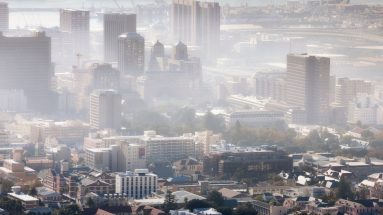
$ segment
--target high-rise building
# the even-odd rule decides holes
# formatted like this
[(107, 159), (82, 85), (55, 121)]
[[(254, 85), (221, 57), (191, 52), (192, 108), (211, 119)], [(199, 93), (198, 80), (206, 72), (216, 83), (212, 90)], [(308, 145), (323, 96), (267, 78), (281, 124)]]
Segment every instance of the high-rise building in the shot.
[(173, 48), (173, 59), (178, 60), (188, 60), (188, 50), (187, 46), (183, 43), (182, 42), (178, 42)]
[(75, 68), (73, 72), (74, 76), (74, 88), (76, 108), (79, 111), (84, 110), (88, 108), (89, 96), (93, 90), (108, 90), (110, 89), (118, 91), (120, 90), (120, 72), (112, 67), (112, 65), (103, 63), (92, 63), (82, 68)]
[(220, 37), (220, 17), (221, 9), (219, 3), (213, 2), (204, 2), (192, 0), (173, 0), (171, 11), (171, 21), (172, 35), (174, 35), (174, 40), (183, 41), (189, 44), (201, 46), (206, 56), (210, 57), (215, 54), (219, 47)]
[(69, 47), (72, 49), (74, 59), (78, 55), (85, 56), (89, 56), (90, 38), (90, 14), (88, 10), (60, 9), (60, 29), (62, 32), (66, 32), (70, 33), (72, 42), (72, 47)]
[(151, 52), (151, 55), (149, 61), (148, 67), (148, 71), (158, 71), (160, 70), (159, 61), (158, 63), (158, 58), (164, 58), (165, 56), (165, 49), (163, 44), (158, 41), (153, 45)]
[(118, 68), (121, 72), (125, 74), (136, 75), (142, 74), (144, 72), (145, 62), (145, 40), (142, 36), (134, 32), (131, 32), (120, 35), (118, 41)]
[(0, 30), (1, 32), (5, 32), (9, 30), (9, 12), (8, 3), (4, 2), (0, 2)]
[(105, 128), (119, 130), (121, 125), (121, 95), (113, 90), (96, 90), (91, 94), (90, 99), (90, 127), (93, 129), (107, 129)]
[(125, 173), (120, 173), (116, 175), (116, 185), (115, 189), (116, 193), (122, 194), (126, 194), (128, 198), (138, 199), (142, 199), (157, 192), (157, 184), (158, 176), (152, 173), (149, 173), (148, 169), (137, 169), (133, 172), (128, 171)]
[(307, 123), (324, 123), (328, 121), (329, 103), (330, 64), (330, 59), (326, 57), (311, 56), (306, 54), (289, 54), (287, 57), (287, 66), (286, 89), (286, 102), (290, 105), (303, 108), (306, 110), (307, 116)]
[(357, 96), (362, 94), (373, 95), (374, 93), (374, 86), (372, 82), (358, 79), (340, 78), (336, 81), (338, 82), (336, 86), (335, 93), (335, 100), (336, 104), (346, 107), (348, 106), (350, 101), (351, 102), (358, 97)]
[(46, 36), (44, 32), (35, 32), (33, 36), (17, 37), (6, 37), (1, 34), (0, 39), (0, 89), (17, 90), (22, 90), (27, 100), (27, 105), (29, 109), (39, 112), (48, 112), (54, 110), (56, 106), (54, 99), (54, 95), (51, 89), (51, 79), (53, 75), (53, 69), (51, 61), (51, 39)]
[(104, 57), (105, 61), (110, 62), (116, 62), (118, 58), (118, 39), (121, 34), (129, 32), (136, 32), (136, 14), (114, 13), (104, 14)]

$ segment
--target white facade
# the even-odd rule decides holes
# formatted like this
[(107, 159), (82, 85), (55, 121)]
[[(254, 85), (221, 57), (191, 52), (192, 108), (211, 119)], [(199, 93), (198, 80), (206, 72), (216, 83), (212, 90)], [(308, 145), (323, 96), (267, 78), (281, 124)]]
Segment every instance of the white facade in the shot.
[(133, 172), (128, 171), (125, 173), (120, 173), (116, 175), (116, 193), (122, 194), (126, 194), (128, 198), (138, 199), (142, 199), (156, 192), (157, 190), (157, 184), (158, 176), (149, 172), (147, 169), (137, 169)]
[(126, 142), (122, 142), (121, 144), (120, 142), (120, 148), (118, 162), (119, 170), (123, 169), (125, 171), (127, 170), (132, 171), (136, 169), (141, 169), (146, 167), (146, 151), (145, 146), (137, 144), (130, 144)]
[(230, 114), (226, 115), (226, 122), (227, 126), (232, 127), (230, 126), (235, 126), (237, 122), (238, 122), (244, 125), (251, 126), (258, 126), (263, 125), (280, 122), (284, 122), (285, 121), (284, 117), (284, 113), (280, 111), (238, 111)]
[(360, 96), (352, 102), (349, 103), (348, 108), (348, 122), (351, 123), (356, 123), (359, 121), (363, 124), (382, 124), (383, 122), (382, 117), (383, 119), (383, 107), (381, 102), (370, 96)]
[(201, 132), (197, 132), (195, 133), (194, 138), (196, 146), (197, 155), (208, 155), (210, 152), (212, 144), (213, 145), (217, 145), (221, 143), (222, 138), (220, 134), (215, 134), (211, 131), (205, 131)]
[(195, 156), (195, 144), (194, 139), (192, 135), (185, 135), (178, 137), (165, 137), (157, 135), (155, 131), (146, 131), (143, 137), (139, 140), (141, 144), (146, 146), (147, 157), (149, 161), (173, 161), (189, 157), (190, 156)]

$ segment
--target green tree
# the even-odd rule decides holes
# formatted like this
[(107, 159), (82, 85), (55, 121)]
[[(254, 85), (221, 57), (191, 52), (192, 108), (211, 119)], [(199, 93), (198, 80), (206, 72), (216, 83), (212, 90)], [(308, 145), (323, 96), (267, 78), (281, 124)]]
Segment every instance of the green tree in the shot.
[(0, 208), (1, 208), (13, 215), (19, 215), (23, 214), (23, 210), (22, 205), (20, 201), (13, 200), (6, 197), (0, 197)]
[(204, 118), (203, 122), (205, 130), (210, 130), (217, 133), (221, 133), (225, 131), (225, 121), (223, 117), (212, 114), (209, 110), (205, 115)]
[(85, 203), (85, 205), (89, 208), (94, 208), (96, 205), (92, 198), (91, 197), (87, 197)]
[(234, 215), (257, 215), (258, 213), (252, 206), (250, 203), (245, 203), (247, 204), (241, 205), (234, 211)]
[(350, 183), (344, 178), (341, 178), (341, 179), (338, 185), (337, 192), (337, 198), (348, 199), (353, 199), (354, 197), (354, 193), (352, 191)]
[(187, 205), (186, 203), (186, 208), (190, 210), (191, 211), (192, 211), (197, 208), (210, 208), (211, 206), (212, 205), (208, 202), (204, 200), (193, 199), (193, 200), (188, 201)]
[(31, 187), (29, 191), (28, 190), (28, 194), (32, 196), (36, 196), (37, 194), (37, 192), (36, 187)]
[(217, 211), (221, 213), (223, 214), (221, 215), (233, 215), (233, 209), (229, 207), (220, 207), (216, 209), (218, 210)]
[(195, 132), (196, 128), (196, 114), (194, 109), (188, 108), (183, 108), (179, 110), (172, 116), (172, 118), (173, 126), (175, 131), (179, 134), (186, 133)]
[(210, 204), (212, 204), (212, 206), (216, 208), (219, 207), (223, 206), (224, 200), (224, 199), (221, 193), (217, 191), (213, 190), (215, 191), (211, 191), (208, 195), (207, 199)]
[(2, 187), (1, 186), (2, 190), (1, 188), (2, 193), (7, 193), (11, 192), (11, 189), (14, 184), (12, 181), (5, 179), (1, 178), (3, 179), (0, 179), (0, 183)]
[(175, 200), (175, 196), (173, 195), (172, 195), (171, 191), (168, 190), (166, 193), (164, 202), (162, 206), (162, 209), (167, 213), (169, 213), (170, 210), (174, 210), (177, 209), (177, 205)]
[(67, 205), (54, 212), (53, 215), (81, 215), (81, 211), (79, 207), (77, 206), (79, 205), (73, 204), (69, 204), (71, 205)]

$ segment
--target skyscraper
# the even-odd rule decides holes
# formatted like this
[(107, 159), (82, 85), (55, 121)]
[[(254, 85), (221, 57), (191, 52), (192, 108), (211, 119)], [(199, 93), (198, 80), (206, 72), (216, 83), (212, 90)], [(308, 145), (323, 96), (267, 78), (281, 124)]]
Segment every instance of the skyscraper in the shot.
[(156, 71), (160, 70), (160, 68), (159, 63), (157, 59), (160, 58), (164, 58), (165, 56), (165, 49), (163, 44), (158, 41), (157, 41), (152, 48), (150, 57), (148, 67), (148, 71)]
[(4, 2), (0, 2), (0, 30), (1, 32), (5, 32), (9, 30), (9, 14), (8, 3)]
[(307, 114), (307, 123), (324, 123), (328, 121), (329, 101), (329, 93), (330, 71), (330, 59), (326, 57), (318, 57), (305, 54), (297, 55), (299, 54), (289, 54), (287, 57), (287, 66), (286, 89), (286, 102), (293, 106), (304, 108)]
[(89, 55), (90, 31), (90, 22), (89, 11), (85, 10), (61, 9), (60, 12), (60, 31), (67, 32), (71, 34), (72, 42), (72, 47), (74, 57), (79, 54), (85, 56)]
[(178, 42), (173, 48), (173, 59), (178, 60), (187, 60), (188, 58), (188, 50), (187, 46), (183, 43), (182, 42)]
[(213, 2), (204, 2), (192, 0), (173, 0), (171, 11), (171, 22), (172, 34), (175, 40), (186, 42), (188, 44), (200, 46), (207, 57), (211, 57), (215, 55), (219, 47), (220, 37), (220, 17), (221, 9), (219, 3)]
[(144, 70), (145, 64), (145, 41), (143, 37), (137, 33), (133, 32), (129, 32), (119, 36), (118, 45), (118, 68), (121, 72), (125, 74), (136, 75), (142, 74)]
[(129, 32), (136, 32), (136, 14), (113, 13), (109, 13), (104, 15), (104, 59), (108, 62), (113, 61), (113, 62), (117, 61), (118, 57), (118, 38), (121, 34)]
[(44, 32), (35, 32), (33, 36), (17, 37), (6, 37), (1, 34), (0, 37), (0, 89), (22, 90), (27, 99), (27, 105), (29, 109), (39, 112), (47, 112), (51, 111), (55, 108), (55, 104), (53, 94), (51, 90), (51, 79), (53, 75), (53, 72), (51, 60), (51, 39), (46, 36)]
[(90, 99), (90, 127), (93, 129), (104, 129), (106, 128), (119, 130), (121, 126), (121, 95), (113, 90), (96, 90), (91, 94)]

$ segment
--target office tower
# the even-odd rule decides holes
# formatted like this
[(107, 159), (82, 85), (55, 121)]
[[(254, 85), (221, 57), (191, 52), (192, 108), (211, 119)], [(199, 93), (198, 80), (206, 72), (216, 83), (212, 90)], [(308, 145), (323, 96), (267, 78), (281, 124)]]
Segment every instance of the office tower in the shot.
[(90, 31), (90, 17), (89, 11), (85, 10), (61, 9), (60, 12), (60, 31), (70, 33), (71, 38), (72, 42), (72, 47), (69, 47), (72, 49), (73, 53), (72, 53), (74, 57), (78, 56), (89, 56)]
[(157, 192), (157, 184), (158, 176), (152, 173), (149, 173), (148, 169), (137, 169), (133, 172), (128, 171), (125, 173), (120, 173), (116, 175), (116, 185), (115, 189), (116, 193), (122, 194), (126, 194), (126, 197), (130, 199), (142, 199)]
[(106, 90), (110, 89), (118, 91), (120, 90), (120, 72), (112, 67), (112, 65), (103, 63), (91, 63), (80, 69), (78, 67), (73, 71), (74, 77), (75, 106), (78, 111), (83, 110), (88, 108), (89, 96), (93, 90)]
[(0, 30), (1, 32), (5, 32), (9, 30), (9, 12), (8, 3), (4, 2), (0, 2)]
[(174, 46), (173, 51), (173, 59), (178, 60), (187, 60), (188, 58), (188, 50), (187, 46), (183, 43), (182, 42), (178, 42), (176, 46)]
[(325, 57), (318, 57), (305, 54), (298, 55), (294, 54), (289, 54), (287, 57), (287, 66), (286, 89), (286, 102), (290, 105), (303, 108), (306, 110), (307, 116), (307, 123), (311, 124), (314, 123), (326, 123), (328, 119), (329, 99), (330, 66), (330, 59)]
[(215, 54), (219, 47), (220, 37), (220, 17), (221, 9), (219, 3), (213, 2), (204, 2), (192, 0), (173, 0), (171, 11), (171, 22), (172, 34), (175, 40), (180, 40), (193, 45), (200, 46), (207, 57), (210, 57)]
[(117, 91), (111, 90), (96, 90), (91, 94), (90, 99), (90, 127), (93, 129), (112, 129), (119, 130), (121, 125), (121, 95), (116, 92)]
[(148, 66), (148, 71), (158, 71), (160, 70), (160, 66), (158, 60), (158, 58), (164, 58), (165, 56), (165, 49), (163, 44), (158, 41), (157, 41), (152, 48)]
[(17, 37), (6, 37), (1, 34), (0, 39), (0, 89), (9, 90), (22, 90), (27, 100), (27, 107), (32, 110), (43, 113), (50, 112), (56, 108), (53, 92), (51, 90), (51, 80), (53, 73), (51, 58), (51, 39), (46, 36), (44, 32), (35, 32), (33, 36)]
[(340, 105), (346, 107), (350, 104), (349, 103), (356, 99), (359, 95), (372, 95), (375, 93), (374, 86), (372, 82), (358, 79), (340, 78), (336, 81), (338, 82), (336, 86), (335, 93), (335, 100), (337, 105)]
[(145, 50), (145, 42), (144, 38), (140, 35), (134, 32), (129, 32), (119, 36), (118, 45), (118, 68), (121, 72), (125, 74), (136, 75), (142, 74), (144, 72)]
[(113, 13), (109, 13), (104, 15), (104, 58), (106, 62), (116, 62), (118, 58), (118, 37), (122, 34), (128, 32), (136, 32), (136, 14)]

